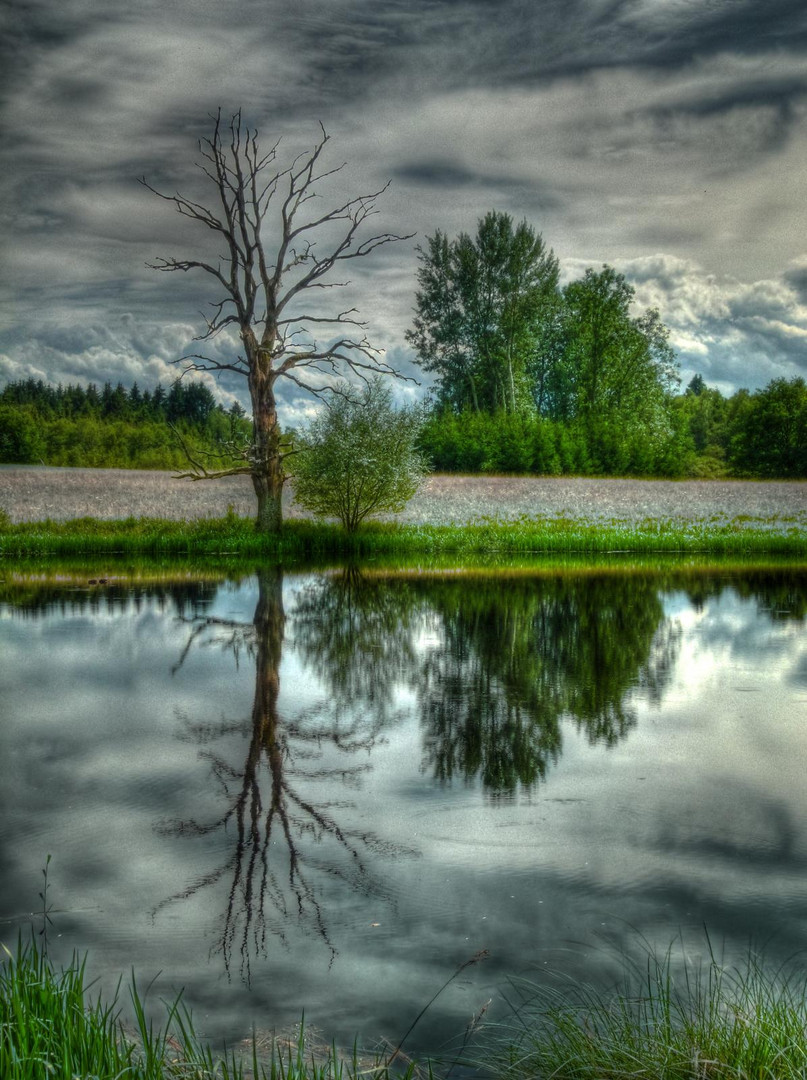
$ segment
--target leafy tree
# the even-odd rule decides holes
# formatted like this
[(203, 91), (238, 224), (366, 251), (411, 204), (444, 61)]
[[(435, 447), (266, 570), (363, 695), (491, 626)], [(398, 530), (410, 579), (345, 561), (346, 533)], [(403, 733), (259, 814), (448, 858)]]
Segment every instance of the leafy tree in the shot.
[(0, 463), (37, 463), (42, 457), (45, 451), (45, 445), (40, 424), (34, 410), (29, 405), (19, 406), (7, 405), (0, 403)]
[(781, 378), (772, 381), (766, 387), (742, 401), (734, 411), (731, 447), (732, 463), (740, 473), (768, 478), (781, 477), (786, 478), (807, 477), (807, 386), (803, 378), (795, 378), (789, 381)]
[(420, 260), (414, 327), (405, 335), (416, 350), (425, 370), (437, 374), (439, 403), (459, 410), (520, 412), (532, 408), (531, 370), (541, 349), (547, 314), (556, 304), (559, 261), (525, 220), (515, 227), (509, 214), (492, 211), (479, 220), (475, 239), (464, 233), (451, 242), (440, 230), (427, 240), (427, 248), (418, 248)]
[(565, 415), (586, 417), (628, 415), (634, 420), (652, 418), (678, 381), (676, 361), (668, 340), (669, 335), (656, 310), (649, 310), (635, 319), (629, 314), (635, 291), (613, 268), (605, 265), (599, 273), (589, 268), (582, 279), (569, 283), (564, 290), (564, 332), (567, 361), (573, 373), (570, 383), (570, 399), (565, 404)]
[(673, 419), (681, 428), (682, 448), (682, 460), (687, 474), (702, 478), (718, 478), (728, 473), (727, 454), (729, 443), (728, 402), (718, 389), (707, 386), (701, 375), (697, 374), (689, 383), (684, 393), (673, 399)]
[(425, 460), (416, 447), (418, 420), (414, 409), (394, 410), (390, 388), (377, 377), (367, 384), (360, 399), (351, 396), (351, 388), (344, 383), (341, 392), (308, 427), (296, 444), (298, 455), (294, 468), (295, 497), (300, 504), (318, 515), (337, 517), (348, 532), (354, 532), (367, 515), (400, 511), (416, 491), (426, 472)]
[[(250, 475), (258, 502), (257, 522), (261, 530), (278, 531), (282, 523), (281, 501), (286, 453), (277, 414), (276, 386), (282, 379), (319, 397), (333, 390), (329, 378), (343, 365), (357, 373), (397, 374), (368, 342), (353, 310), (323, 311), (311, 305), (311, 296), (346, 283), (332, 280), (330, 273), (388, 243), (407, 238), (384, 232), (362, 237), (363, 226), (376, 212), (376, 200), (386, 188), (348, 199), (330, 210), (313, 210), (319, 186), (343, 167), (325, 168), (320, 160), (329, 138), (324, 131), (315, 146), (283, 168), (277, 166), (278, 143), (265, 152), (259, 146), (258, 133), (242, 126), (240, 111), (225, 126), (217, 113), (211, 138), (200, 141), (201, 170), (214, 187), (216, 202), (213, 210), (181, 194), (165, 195), (142, 179), (143, 185), (182, 215), (213, 233), (220, 247), (208, 258), (161, 258), (151, 267), (166, 272), (202, 271), (212, 278), (220, 292), (201, 339), (210, 339), (230, 327), (237, 330), (244, 354), (228, 361), (196, 353), (179, 359), (186, 371), (229, 371), (246, 378), (252, 402), (253, 432), (248, 445), (232, 445), (233, 463), (226, 469), (210, 470), (200, 457), (193, 457), (190, 478), (199, 479), (240, 473)], [(271, 212), (275, 209), (276, 234), (271, 248), (266, 234)], [(327, 330), (327, 344), (317, 344), (317, 334)]]
[(690, 381), (685, 392), (687, 396), (700, 396), (706, 388), (705, 382), (701, 374), (697, 373)]

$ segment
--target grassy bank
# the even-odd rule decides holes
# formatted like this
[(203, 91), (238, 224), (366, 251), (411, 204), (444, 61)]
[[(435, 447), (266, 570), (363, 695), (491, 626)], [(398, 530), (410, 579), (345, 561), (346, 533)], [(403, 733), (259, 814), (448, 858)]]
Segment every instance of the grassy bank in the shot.
[[(358, 1080), (361, 1075), (386, 1080), (393, 1073), (381, 1058), (368, 1065), (354, 1053), (342, 1058), (333, 1048), (315, 1054), (307, 1048), (304, 1031), (295, 1044), (273, 1043), (267, 1052), (260, 1052), (254, 1039), (249, 1052), (216, 1054), (194, 1031), (192, 1019), (179, 998), (165, 1006), (165, 1024), (156, 1026), (147, 1018), (146, 1003), (133, 978), (128, 989), (130, 1024), (124, 1024), (118, 994), (109, 1002), (91, 998), (84, 961), (74, 957), (71, 964), (57, 972), (35, 941), (26, 947), (19, 943), (15, 955), (3, 947), (6, 954), (0, 973), (0, 1076), (5, 1080), (150, 1080)], [(399, 1079), (431, 1075), (411, 1064), (393, 1074)]]
[(724, 968), (711, 953), (702, 967), (676, 962), (670, 949), (663, 957), (650, 952), (642, 968), (627, 964), (623, 989), (608, 995), (592, 988), (576, 987), (555, 991), (530, 986), (520, 988), (523, 1001), (499, 1042), (493, 1046), (484, 1061), (495, 1076), (509, 1080), (629, 1080), (803, 1080), (807, 1075), (807, 978), (802, 968), (791, 967), (769, 972), (752, 953), (742, 968)]
[[(803, 1080), (807, 1073), (807, 981), (803, 973), (766, 972), (752, 956), (743, 970), (725, 970), (712, 956), (701, 969), (686, 967), (682, 976), (668, 953), (663, 957), (649, 956), (645, 970), (632, 970), (621, 992), (608, 994), (582, 987), (567, 988), (561, 993), (533, 988), (497, 1037), (488, 1040), (484, 1049), (461, 1063), (465, 1076), (472, 1067), (478, 1075), (515, 1080), (730, 1080)], [(254, 1039), (246, 1054), (215, 1053), (195, 1033), (191, 1018), (179, 999), (166, 1006), (163, 1026), (148, 1021), (145, 1002), (132, 977), (128, 992), (131, 1026), (122, 1023), (118, 994), (108, 1003), (90, 997), (84, 962), (76, 959), (66, 968), (57, 972), (34, 942), (6, 955), (0, 971), (0, 1075), (6, 1080), (68, 1080), (91, 1077), (101, 1080), (176, 1080), (190, 1077), (211, 1080), (344, 1080), (435, 1075), (430, 1066), (390, 1066), (390, 1059), (361, 1060), (356, 1052), (341, 1056), (334, 1047), (317, 1054), (307, 1048), (304, 1034), (292, 1045), (273, 1042), (267, 1054), (260, 1054)], [(457, 1063), (445, 1066), (441, 1074), (450, 1075)]]
[(807, 555), (807, 530), (792, 519), (738, 517), (729, 521), (722, 519), (647, 519), (638, 523), (614, 519), (603, 523), (576, 518), (525, 518), (514, 521), (483, 520), (463, 525), (426, 525), (374, 523), (351, 535), (337, 525), (296, 519), (288, 521), (278, 536), (257, 533), (252, 520), (229, 514), (224, 517), (177, 521), (149, 518), (106, 520), (85, 518), (57, 521), (13, 523), (0, 517), (0, 557), (112, 555), (192, 557), (222, 555), (250, 558), (306, 559), (327, 556), (435, 555), (448, 554), (465, 557), (493, 553), (505, 555), (628, 552), (704, 553), (726, 555), (771, 554), (797, 556)]

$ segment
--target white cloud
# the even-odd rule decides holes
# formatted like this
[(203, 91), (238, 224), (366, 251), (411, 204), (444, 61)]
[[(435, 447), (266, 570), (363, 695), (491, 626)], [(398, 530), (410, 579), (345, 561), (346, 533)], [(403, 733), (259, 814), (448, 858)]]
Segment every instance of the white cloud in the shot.
[(709, 274), (694, 262), (657, 254), (649, 258), (616, 260), (615, 265), (636, 287), (636, 304), (641, 308), (656, 307), (671, 330), (672, 341), (678, 352), (685, 381), (698, 371), (710, 383), (729, 393), (743, 385), (753, 391), (777, 377), (807, 376), (807, 306), (801, 300), (796, 286), (788, 280), (787, 270), (777, 277), (748, 282), (726, 275)]

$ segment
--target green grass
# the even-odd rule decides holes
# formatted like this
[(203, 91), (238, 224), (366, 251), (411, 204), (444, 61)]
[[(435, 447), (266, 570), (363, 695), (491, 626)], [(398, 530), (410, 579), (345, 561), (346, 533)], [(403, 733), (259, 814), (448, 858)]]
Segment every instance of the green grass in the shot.
[[(803, 1080), (807, 1075), (807, 975), (795, 967), (768, 972), (753, 954), (741, 969), (726, 969), (710, 954), (702, 968), (676, 964), (670, 950), (662, 956), (648, 954), (644, 968), (626, 966), (625, 986), (612, 994), (577, 986), (556, 990), (521, 987), (523, 999), (505, 1033), (489, 1039), (474, 1063), (466, 1054), (463, 1076), (470, 1065), (499, 1080)], [(119, 989), (108, 1004), (93, 998), (86, 979), (85, 961), (74, 958), (66, 968), (56, 971), (35, 941), (7, 953), (0, 967), (0, 1075), (5, 1080), (180, 1080), (346, 1080), (432, 1077), (432, 1070), (406, 1062), (395, 1074), (391, 1056), (362, 1060), (356, 1050), (343, 1056), (333, 1047), (312, 1051), (301, 1026), (299, 1039), (286, 1044), (273, 1041), (264, 1054), (254, 1038), (243, 1057), (231, 1051), (217, 1054), (196, 1035), (191, 1017), (179, 997), (166, 1005), (162, 1027), (148, 1019), (145, 999), (132, 978), (128, 991), (130, 1024), (123, 1023)]]
[[(344, 1058), (332, 1047), (316, 1054), (308, 1049), (303, 1028), (297, 1043), (282, 1045), (273, 1041), (268, 1054), (260, 1054), (253, 1039), (251, 1053), (241, 1057), (232, 1052), (217, 1055), (195, 1033), (190, 1013), (184, 1008), (180, 997), (165, 1006), (165, 1024), (157, 1027), (147, 1017), (145, 998), (139, 993), (133, 975), (129, 989), (131, 1025), (122, 1023), (118, 992), (108, 1004), (92, 998), (86, 980), (85, 961), (75, 957), (69, 966), (57, 972), (34, 940), (30, 945), (19, 944), (15, 955), (3, 946), (6, 955), (0, 973), (0, 1078), (6, 1080), (191, 1080), (358, 1080), (359, 1076), (387, 1080), (393, 1073), (380, 1057), (370, 1064), (361, 1061), (356, 1051)], [(410, 1063), (394, 1075), (405, 1080), (432, 1074)]]
[(742, 968), (725, 969), (710, 952), (704, 966), (678, 965), (669, 949), (662, 957), (650, 952), (642, 969), (626, 964), (625, 985), (611, 996), (589, 987), (558, 990), (519, 987), (524, 1000), (515, 1013), (518, 1030), (512, 1028), (491, 1046), (484, 1062), (497, 1077), (527, 1080), (552, 1077), (561, 1080), (792, 1080), (807, 1078), (807, 975), (795, 966), (770, 973), (752, 953)]
[(305, 559), (327, 556), (433, 555), (450, 554), (466, 557), (481, 554), (593, 554), (620, 551), (643, 553), (776, 554), (794, 556), (807, 555), (807, 529), (786, 519), (739, 517), (733, 521), (695, 520), (689, 521), (648, 519), (638, 524), (614, 519), (603, 523), (570, 518), (524, 519), (505, 522), (485, 520), (463, 525), (416, 525), (373, 522), (351, 536), (338, 525), (296, 519), (288, 521), (279, 535), (259, 534), (252, 520), (229, 514), (222, 518), (178, 521), (145, 518), (120, 520), (79, 519), (14, 524), (0, 519), (0, 557), (112, 555), (189, 557), (230, 555), (245, 558)]

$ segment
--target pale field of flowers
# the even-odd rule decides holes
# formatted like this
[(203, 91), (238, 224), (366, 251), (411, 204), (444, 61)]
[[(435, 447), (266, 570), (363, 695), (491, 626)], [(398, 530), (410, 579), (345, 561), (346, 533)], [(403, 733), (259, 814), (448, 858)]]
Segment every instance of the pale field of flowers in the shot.
[[(773, 519), (807, 528), (807, 482), (698, 481), (433, 475), (396, 520), (419, 524), (461, 524), (486, 518), (504, 520), (566, 517), (593, 523), (619, 521), (631, 524), (650, 519), (674, 523), (705, 521), (720, 525), (740, 518)], [(100, 518), (153, 517), (179, 520), (223, 516), (231, 506), (237, 515), (252, 516), (256, 506), (248, 476), (201, 482), (177, 479), (167, 472), (6, 466), (0, 468), (0, 507), (13, 521), (62, 520), (85, 516)], [(288, 518), (305, 516), (288, 490), (284, 497), (284, 513)]]

